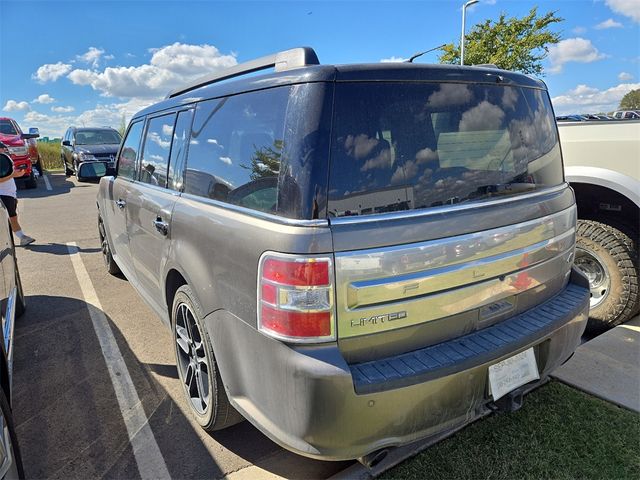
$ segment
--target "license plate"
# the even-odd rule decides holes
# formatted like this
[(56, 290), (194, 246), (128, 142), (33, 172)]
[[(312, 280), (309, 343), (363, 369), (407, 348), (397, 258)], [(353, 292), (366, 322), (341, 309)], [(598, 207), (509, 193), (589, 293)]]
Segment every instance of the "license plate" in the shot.
[(492, 396), (493, 400), (497, 400), (506, 394), (525, 384), (540, 378), (533, 348), (527, 350), (493, 365), (489, 366), (489, 392)]

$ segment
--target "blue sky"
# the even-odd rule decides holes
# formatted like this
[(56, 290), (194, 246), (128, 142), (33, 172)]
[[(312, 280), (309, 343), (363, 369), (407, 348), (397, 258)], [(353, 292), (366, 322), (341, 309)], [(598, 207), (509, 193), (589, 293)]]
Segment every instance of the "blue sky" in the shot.
[[(374, 62), (405, 58), (414, 53), (459, 39), (461, 0), (407, 1), (266, 1), (204, 2), (174, 1), (0, 1), (0, 115), (14, 117), (24, 128), (39, 126), (42, 135), (60, 136), (70, 124), (92, 126), (111, 125), (117, 128), (123, 113), (128, 120), (134, 112), (163, 97), (168, 91), (196, 76), (273, 52), (297, 46), (313, 46), (322, 63)], [(544, 1), (514, 0), (483, 0), (467, 11), (467, 27), (505, 12), (511, 16), (523, 16), (535, 5), (540, 13), (555, 11), (566, 20), (553, 28), (562, 33), (563, 41), (554, 48), (545, 63), (545, 77), (557, 114), (613, 110), (625, 92), (640, 87), (640, 0), (566, 0)], [(437, 51), (422, 57), (421, 62), (437, 63)]]

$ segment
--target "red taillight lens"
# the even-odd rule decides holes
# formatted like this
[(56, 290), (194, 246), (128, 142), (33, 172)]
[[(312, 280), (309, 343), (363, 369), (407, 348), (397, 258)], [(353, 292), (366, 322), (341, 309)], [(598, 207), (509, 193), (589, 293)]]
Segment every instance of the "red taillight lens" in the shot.
[(273, 258), (267, 258), (264, 263), (262, 277), (267, 280), (282, 284), (294, 286), (323, 286), (329, 284), (329, 262), (325, 261), (289, 261)]
[(271, 253), (263, 255), (259, 268), (258, 305), (258, 327), (262, 332), (287, 341), (313, 343), (335, 340), (333, 308), (332, 257), (305, 257)]
[(331, 335), (331, 312), (308, 312), (286, 311), (276, 309), (263, 304), (261, 314), (261, 324), (263, 328), (286, 337), (326, 337)]

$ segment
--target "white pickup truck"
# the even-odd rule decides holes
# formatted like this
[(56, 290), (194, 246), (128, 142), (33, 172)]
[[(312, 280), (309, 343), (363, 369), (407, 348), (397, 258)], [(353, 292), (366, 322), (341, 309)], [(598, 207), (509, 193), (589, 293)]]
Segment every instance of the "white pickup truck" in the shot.
[(640, 231), (640, 120), (622, 120), (618, 121), (559, 121), (558, 125), (566, 175), (575, 191), (579, 217), (575, 263), (589, 278), (591, 290), (591, 308), (588, 329), (595, 331), (622, 323), (634, 316), (640, 308), (639, 289), (638, 251)]

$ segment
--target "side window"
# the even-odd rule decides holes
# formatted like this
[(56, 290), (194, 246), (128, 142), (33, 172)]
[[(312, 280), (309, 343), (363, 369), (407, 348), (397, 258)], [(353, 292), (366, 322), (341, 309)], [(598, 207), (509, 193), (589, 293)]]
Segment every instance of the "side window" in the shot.
[(178, 114), (174, 132), (169, 164), (169, 168), (168, 187), (179, 192), (183, 185), (183, 172), (186, 155), (193, 116), (193, 110), (179, 112)]
[(271, 89), (203, 102), (196, 108), (188, 155), (185, 183), (185, 192), (271, 213), (276, 212), (278, 196), (278, 181), (283, 145), (285, 115), (289, 97), (290, 87), (280, 87)]
[(145, 139), (139, 178), (141, 182), (166, 188), (167, 184), (167, 173), (169, 160), (169, 156), (173, 134), (176, 114), (170, 114), (149, 119)]
[(118, 161), (117, 176), (131, 180), (135, 179), (136, 162), (138, 155), (143, 126), (143, 121), (139, 121), (131, 125), (121, 148)]

